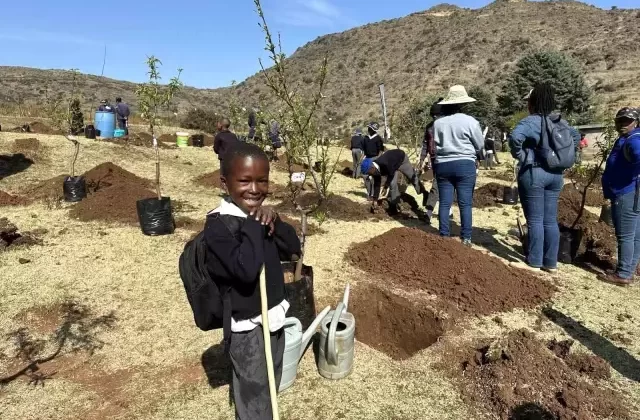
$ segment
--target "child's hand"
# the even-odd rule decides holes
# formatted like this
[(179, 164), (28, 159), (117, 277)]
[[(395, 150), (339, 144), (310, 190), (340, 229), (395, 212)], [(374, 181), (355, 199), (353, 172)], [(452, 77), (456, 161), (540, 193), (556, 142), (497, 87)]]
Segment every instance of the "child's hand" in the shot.
[(256, 210), (249, 215), (255, 218), (255, 220), (259, 222), (265, 226), (269, 226), (269, 236), (273, 235), (275, 227), (274, 224), (275, 221), (278, 216), (274, 209), (270, 207), (261, 207)]

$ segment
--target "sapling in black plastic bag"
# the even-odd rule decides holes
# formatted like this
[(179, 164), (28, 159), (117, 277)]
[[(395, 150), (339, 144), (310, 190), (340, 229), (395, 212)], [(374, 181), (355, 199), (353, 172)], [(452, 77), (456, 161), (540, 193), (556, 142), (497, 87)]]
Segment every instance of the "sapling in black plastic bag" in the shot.
[(142, 230), (145, 235), (158, 235), (173, 234), (175, 227), (171, 206), (170, 197), (162, 197), (161, 193), (160, 172), (160, 158), (155, 129), (159, 121), (158, 111), (169, 106), (171, 101), (182, 85), (179, 79), (182, 69), (178, 69), (178, 75), (172, 78), (167, 86), (160, 85), (159, 66), (163, 64), (154, 56), (149, 56), (147, 61), (149, 81), (138, 86), (135, 92), (138, 97), (138, 106), (143, 117), (149, 124), (150, 132), (153, 138), (153, 145), (155, 152), (155, 165), (156, 169), (155, 186), (157, 198), (145, 199), (137, 201), (137, 211)]

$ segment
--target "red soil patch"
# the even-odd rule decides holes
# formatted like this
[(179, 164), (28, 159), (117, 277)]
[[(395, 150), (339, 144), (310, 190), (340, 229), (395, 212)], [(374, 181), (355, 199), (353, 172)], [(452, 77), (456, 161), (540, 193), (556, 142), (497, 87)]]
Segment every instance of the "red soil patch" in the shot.
[[(383, 234), (363, 243), (352, 245), (347, 253), (346, 258), (357, 267), (369, 273), (383, 278), (385, 282), (391, 282), (409, 291), (425, 290), (438, 296), (446, 311), (466, 313), (476, 315), (486, 315), (491, 313), (508, 311), (515, 308), (533, 308), (552, 297), (555, 291), (555, 287), (525, 271), (511, 268), (497, 259), (463, 245), (454, 239), (444, 238), (413, 228), (395, 228)], [(427, 258), (424, 256), (433, 255), (435, 249), (438, 254), (438, 258)]]
[(133, 183), (126, 183), (119, 185), (106, 188), (100, 190), (78, 203), (70, 210), (70, 217), (83, 221), (89, 221), (98, 220), (110, 222), (117, 222), (134, 225), (138, 225), (138, 219), (136, 207), (136, 203), (138, 200), (156, 197), (156, 194), (150, 190), (140, 185)]
[(18, 228), (6, 218), (0, 218), (0, 251), (6, 250), (8, 248), (36, 245), (41, 245), (42, 241), (34, 234), (29, 232), (20, 232)]
[(343, 161), (337, 164), (336, 167), (336, 172), (337, 172), (347, 177), (353, 177), (353, 162), (345, 160), (343, 160)]
[[(614, 269), (616, 267), (617, 253), (617, 243), (614, 228), (603, 222), (599, 222), (599, 217), (586, 210), (585, 209), (582, 216), (575, 228), (582, 230), (583, 234), (583, 238), (579, 251), (579, 255), (586, 262), (604, 270)], [(560, 199), (558, 205), (558, 222), (563, 226), (571, 227), (576, 219), (580, 205), (581, 204), (575, 200), (581, 197), (578, 193), (578, 196), (572, 195), (573, 199)]]
[(64, 304), (56, 304), (51, 306), (38, 306), (32, 307), (16, 315), (15, 320), (28, 327), (30, 331), (36, 332), (40, 334), (47, 335), (54, 333), (63, 323), (65, 314), (65, 309)]
[(473, 208), (503, 207), (502, 206), (501, 202), (503, 198), (503, 191), (505, 186), (497, 183), (492, 182), (484, 185), (478, 188), (474, 191), (473, 202)]
[(10, 194), (0, 190), (0, 207), (5, 206), (15, 206), (28, 205), (30, 201), (26, 197), (16, 196)]
[[(277, 161), (271, 163), (273, 169), (285, 172), (289, 172), (287, 158), (288, 156), (286, 152), (279, 155)], [(292, 162), (292, 172), (305, 172), (309, 168), (307, 164), (302, 162)]]
[[(329, 219), (335, 219), (345, 221), (358, 221), (373, 218), (380, 218), (380, 215), (371, 215), (369, 206), (365, 204), (359, 204), (345, 197), (334, 195), (330, 195), (318, 209), (318, 212), (324, 213)], [(318, 194), (314, 192), (307, 192), (300, 195), (298, 199), (300, 205), (304, 208), (314, 205), (317, 201)], [(277, 211), (282, 212), (295, 213), (295, 207), (288, 199), (275, 207)]]
[[(582, 198), (582, 191), (577, 189), (571, 184), (566, 184), (561, 192), (560, 196), (560, 200), (564, 201), (578, 209), (580, 205)], [(589, 189), (587, 192), (586, 206), (596, 207), (600, 207), (607, 202), (606, 201), (601, 190), (593, 189)]]
[(63, 184), (66, 175), (60, 175), (55, 177), (48, 179), (26, 189), (24, 195), (29, 198), (35, 200), (45, 200), (60, 201), (64, 199)]
[(156, 139), (160, 142), (161, 142), (172, 143), (170, 144), (176, 145), (177, 141), (177, 137), (175, 133), (173, 134), (163, 134)]
[(152, 183), (151, 181), (138, 177), (138, 176), (111, 162), (105, 162), (91, 169), (83, 174), (85, 176), (88, 189), (93, 192), (109, 187), (132, 183), (144, 187), (151, 187)]
[(350, 310), (358, 321), (356, 332), (356, 339), (398, 360), (406, 359), (417, 352), (434, 344), (450, 325), (451, 322), (438, 316), (432, 309), (402, 297), (376, 286), (357, 286), (351, 295)]
[[(443, 355), (443, 366), (453, 374), (460, 386), (464, 401), (490, 411), (501, 419), (526, 418), (568, 420), (594, 420), (606, 418), (629, 419), (630, 413), (623, 403), (624, 397), (618, 392), (604, 386), (597, 386), (590, 383), (585, 377), (587, 373), (577, 369), (572, 357), (565, 359), (558, 357), (530, 332), (526, 330), (518, 330), (511, 333), (506, 337), (471, 348), (453, 350)], [(533, 406), (532, 401), (538, 406), (538, 416), (526, 417), (519, 417), (518, 413), (523, 412), (527, 406)]]
[(206, 173), (195, 178), (194, 182), (198, 185), (205, 187), (221, 189), (223, 188), (220, 178), (221, 174), (219, 169), (212, 172)]
[[(489, 170), (484, 172), (485, 175), (490, 178), (497, 179), (510, 182), (514, 181), (514, 176), (512, 171), (507, 171), (507, 172), (499, 170)], [(481, 168), (481, 173), (483, 173), (483, 171)], [(514, 185), (515, 187), (515, 182)]]

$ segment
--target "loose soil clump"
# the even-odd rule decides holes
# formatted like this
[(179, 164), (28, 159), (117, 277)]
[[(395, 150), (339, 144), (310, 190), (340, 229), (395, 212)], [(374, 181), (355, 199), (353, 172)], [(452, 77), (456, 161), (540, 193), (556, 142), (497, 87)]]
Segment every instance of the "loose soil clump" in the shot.
[[(578, 190), (571, 184), (566, 184), (563, 188), (560, 195), (560, 201), (564, 201), (578, 210), (580, 206), (582, 198), (582, 191)], [(600, 207), (606, 203), (606, 201), (601, 190), (593, 189), (587, 189), (587, 198), (585, 204), (586, 206), (595, 207)]]
[(16, 127), (10, 131), (17, 132), (22, 132), (38, 134), (55, 135), (59, 135), (63, 134), (61, 130), (54, 129), (45, 124), (41, 122), (31, 122), (33, 123), (22, 125), (24, 126)]
[[(324, 213), (330, 219), (335, 219), (343, 221), (358, 221), (372, 218), (380, 218), (380, 215), (371, 214), (369, 206), (357, 203), (345, 197), (337, 195), (330, 195), (317, 210), (317, 213)], [(316, 203), (318, 198), (318, 193), (314, 192), (304, 192), (298, 197), (298, 201), (304, 209)], [(293, 214), (297, 213), (293, 204), (290, 200), (286, 200), (275, 207), (278, 212), (287, 212)]]
[(30, 200), (25, 197), (19, 196), (15, 196), (0, 190), (0, 207), (5, 206), (18, 206), (25, 205), (29, 204)]
[(221, 175), (220, 169), (201, 175), (194, 179), (194, 182), (198, 185), (205, 187), (211, 188), (211, 187), (219, 189), (223, 189), (222, 183), (220, 179)]
[[(516, 308), (533, 308), (551, 298), (556, 290), (554, 286), (527, 272), (509, 267), (499, 260), (464, 245), (455, 239), (441, 237), (413, 228), (402, 228), (393, 229), (366, 242), (352, 245), (346, 255), (347, 260), (367, 273), (383, 278), (385, 282), (390, 281), (408, 291), (424, 290), (436, 295), (439, 299), (444, 310), (451, 313), (460, 312), (476, 315), (486, 315), (497, 312), (504, 312)], [(424, 258), (428, 255), (433, 255), (434, 250), (438, 250), (438, 258)]]
[(606, 418), (629, 419), (631, 415), (623, 402), (624, 396), (602, 384), (594, 385), (585, 378), (589, 373), (576, 369), (571, 354), (565, 359), (558, 357), (530, 332), (526, 330), (517, 330), (507, 336), (467, 349), (455, 349), (452, 354), (444, 354), (443, 364), (454, 376), (462, 389), (463, 399), (495, 414), (501, 419), (510, 419), (525, 406), (535, 402), (543, 416), (516, 418), (526, 418), (564, 420), (594, 420)]
[(92, 221), (97, 220), (111, 222), (116, 222), (133, 225), (138, 225), (138, 219), (136, 207), (136, 201), (156, 197), (155, 193), (144, 187), (134, 183), (125, 183), (118, 185), (102, 189), (90, 195), (86, 198), (75, 205), (70, 211), (70, 217), (83, 221)]
[(473, 207), (476, 208), (503, 207), (501, 203), (504, 187), (504, 185), (492, 182), (484, 185), (474, 191), (473, 202)]
[(6, 250), (8, 248), (13, 248), (22, 246), (41, 245), (42, 241), (35, 235), (29, 232), (20, 232), (18, 228), (6, 218), (0, 218), (0, 251)]
[(417, 352), (434, 344), (449, 326), (449, 321), (438, 316), (433, 310), (376, 286), (363, 285), (356, 287), (351, 296), (350, 309), (358, 321), (356, 332), (356, 339), (384, 353), (397, 360), (409, 358)]
[(83, 174), (86, 180), (87, 186), (90, 192), (96, 192), (102, 189), (114, 186), (118, 186), (126, 184), (136, 184), (142, 187), (151, 187), (152, 185), (151, 181), (138, 177), (138, 176), (111, 162), (104, 162), (93, 168)]

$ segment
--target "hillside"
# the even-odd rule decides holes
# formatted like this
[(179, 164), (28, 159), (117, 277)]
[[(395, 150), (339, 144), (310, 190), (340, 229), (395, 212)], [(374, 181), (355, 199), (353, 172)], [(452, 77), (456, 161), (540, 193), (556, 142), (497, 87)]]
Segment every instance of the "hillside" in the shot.
[[(302, 90), (311, 84), (323, 55), (328, 54), (330, 58), (330, 69), (323, 112), (340, 126), (347, 128), (355, 121), (380, 118), (377, 84), (382, 81), (386, 83), (389, 106), (393, 108), (407, 99), (431, 92), (441, 92), (452, 84), (481, 85), (497, 90), (505, 74), (517, 59), (528, 52), (539, 49), (559, 50), (571, 55), (584, 66), (589, 81), (609, 107), (640, 103), (640, 74), (636, 63), (640, 47), (640, 32), (628, 30), (640, 23), (640, 10), (622, 10), (606, 11), (578, 2), (520, 2), (500, 1), (477, 10), (463, 9), (447, 4), (401, 18), (370, 24), (341, 33), (321, 37), (299, 48), (288, 61), (291, 77)], [(0, 101), (39, 100), (49, 85), (61, 89), (69, 89), (69, 74), (64, 72), (0, 67)], [(132, 97), (133, 84), (92, 76), (83, 76), (82, 87), (88, 102), (104, 97)], [(177, 105), (182, 110), (191, 106), (205, 106), (223, 110), (231, 89), (200, 90), (188, 88), (179, 96)], [(260, 75), (254, 75), (233, 89), (245, 106), (256, 103), (261, 95), (269, 97)]]

